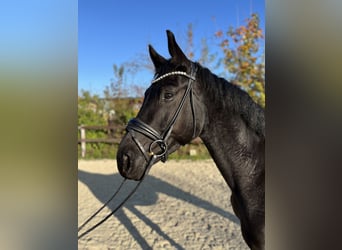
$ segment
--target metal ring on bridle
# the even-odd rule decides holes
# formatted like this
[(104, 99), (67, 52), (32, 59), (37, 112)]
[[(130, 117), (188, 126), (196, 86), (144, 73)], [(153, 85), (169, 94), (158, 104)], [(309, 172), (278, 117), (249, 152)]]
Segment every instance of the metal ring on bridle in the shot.
[[(158, 157), (161, 157), (165, 155), (167, 151), (167, 145), (165, 141), (163, 140), (156, 140), (152, 142), (149, 147), (149, 155), (152, 156), (154, 155)], [(152, 149), (152, 148), (154, 145), (158, 145), (162, 151), (160, 152), (162, 153), (154, 153)]]

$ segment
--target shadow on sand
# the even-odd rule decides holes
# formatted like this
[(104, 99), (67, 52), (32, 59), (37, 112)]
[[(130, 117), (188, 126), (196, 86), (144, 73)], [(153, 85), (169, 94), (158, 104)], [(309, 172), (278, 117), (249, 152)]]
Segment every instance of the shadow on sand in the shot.
[[(238, 218), (234, 215), (220, 208), (215, 206), (209, 202), (184, 191), (179, 188), (153, 176), (149, 175), (145, 179), (134, 195), (124, 204), (124, 207), (130, 211), (152, 229), (166, 240), (177, 249), (185, 249), (163, 232), (159, 226), (153, 222), (136, 208), (136, 206), (151, 206), (157, 203), (158, 193), (162, 193), (189, 203), (204, 209), (218, 214), (226, 218), (235, 223), (239, 224)], [(117, 188), (123, 179), (119, 174), (112, 174), (108, 175), (91, 173), (80, 170), (78, 170), (78, 179), (87, 186), (96, 198), (104, 204)], [(149, 249), (151, 248), (147, 242), (142, 236), (125, 213), (123, 209), (119, 209), (114, 215), (127, 229), (141, 247), (143, 249)], [(109, 209), (113, 210), (118, 203), (117, 200), (122, 201), (138, 182), (132, 181), (127, 181), (117, 198), (108, 205)], [(92, 224), (100, 219), (97, 217), (89, 224)]]

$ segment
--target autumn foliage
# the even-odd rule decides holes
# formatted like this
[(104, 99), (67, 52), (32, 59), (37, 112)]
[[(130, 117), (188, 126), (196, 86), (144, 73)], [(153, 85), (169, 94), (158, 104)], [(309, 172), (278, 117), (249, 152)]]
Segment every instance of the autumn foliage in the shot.
[(224, 55), (222, 61), (224, 68), (234, 76), (233, 83), (242, 87), (242, 89), (246, 90), (253, 99), (263, 107), (265, 106), (265, 79), (264, 75), (265, 71), (264, 55), (260, 50), (260, 40), (264, 38), (262, 30), (260, 28), (260, 21), (257, 14), (253, 14), (250, 18), (247, 19), (247, 24), (234, 29), (231, 26), (226, 33), (220, 30), (215, 33), (216, 38), (220, 40), (219, 45)]

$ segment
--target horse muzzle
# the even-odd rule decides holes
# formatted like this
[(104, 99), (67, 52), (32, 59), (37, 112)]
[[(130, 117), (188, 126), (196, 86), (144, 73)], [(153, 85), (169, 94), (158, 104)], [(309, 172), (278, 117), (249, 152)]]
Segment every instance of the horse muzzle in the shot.
[(144, 175), (146, 169), (147, 163), (145, 157), (141, 153), (136, 147), (132, 140), (126, 135), (122, 140), (119, 147), (117, 154), (117, 165), (119, 173), (125, 178), (135, 180), (141, 180)]

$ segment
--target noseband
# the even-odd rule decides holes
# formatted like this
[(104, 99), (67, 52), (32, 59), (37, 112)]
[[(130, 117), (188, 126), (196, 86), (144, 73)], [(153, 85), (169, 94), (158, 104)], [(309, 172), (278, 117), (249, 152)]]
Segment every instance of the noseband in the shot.
[[(193, 96), (192, 83), (196, 80), (195, 76), (196, 74), (197, 68), (193, 63), (192, 66), (191, 75), (181, 71), (175, 71), (167, 73), (153, 80), (152, 83), (153, 84), (169, 76), (178, 75), (186, 77), (189, 79), (187, 87), (178, 107), (175, 112), (172, 118), (164, 131), (161, 134), (149, 125), (142, 121), (138, 118), (134, 118), (130, 120), (126, 128), (127, 132), (131, 134), (133, 140), (136, 144), (141, 152), (144, 156), (146, 161), (150, 162), (152, 158), (155, 159), (161, 159), (164, 163), (167, 159), (167, 152), (168, 148), (167, 141), (172, 131), (174, 125), (184, 105), (186, 98), (190, 95), (190, 100), (192, 112), (193, 120), (193, 138), (195, 137), (196, 131), (196, 122), (193, 101)], [(135, 132), (142, 134), (152, 140), (147, 152), (139, 141), (135, 136)], [(156, 145), (162, 150), (159, 152), (154, 152), (153, 149)]]

